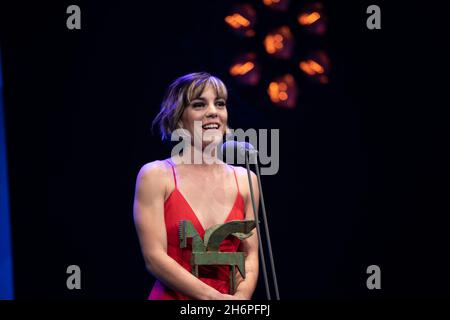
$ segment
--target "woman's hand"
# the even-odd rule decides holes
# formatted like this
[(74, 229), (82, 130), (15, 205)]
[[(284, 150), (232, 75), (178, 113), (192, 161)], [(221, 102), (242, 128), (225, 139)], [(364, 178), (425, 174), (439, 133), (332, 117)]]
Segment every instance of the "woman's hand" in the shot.
[(244, 292), (238, 290), (233, 296), (236, 297), (237, 300), (249, 300), (252, 298), (247, 295), (243, 293)]
[(237, 291), (234, 295), (225, 294), (221, 294), (219, 300), (250, 300), (250, 298), (246, 296), (246, 295), (241, 292)]

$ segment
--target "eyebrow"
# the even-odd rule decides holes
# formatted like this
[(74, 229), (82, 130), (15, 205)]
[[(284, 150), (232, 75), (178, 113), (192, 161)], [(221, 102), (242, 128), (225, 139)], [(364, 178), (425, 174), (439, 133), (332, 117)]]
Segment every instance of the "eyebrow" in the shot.
[[(206, 99), (201, 97), (199, 97), (194, 99), (191, 101), (199, 100), (206, 101)], [(216, 100), (225, 100), (225, 98), (221, 97), (218, 97), (214, 100), (218, 101)]]

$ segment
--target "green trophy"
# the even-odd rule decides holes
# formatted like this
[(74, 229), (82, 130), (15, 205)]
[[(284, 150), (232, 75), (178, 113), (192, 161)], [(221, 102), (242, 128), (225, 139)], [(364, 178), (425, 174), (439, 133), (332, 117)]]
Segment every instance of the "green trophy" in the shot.
[(242, 240), (246, 239), (252, 235), (251, 230), (256, 227), (255, 221), (251, 220), (236, 220), (225, 223), (212, 226), (205, 231), (204, 240), (202, 240), (197, 231), (190, 220), (181, 220), (179, 226), (179, 230), (180, 248), (186, 248), (188, 238), (192, 238), (192, 254), (191, 258), (192, 274), (198, 277), (198, 265), (230, 265), (230, 294), (234, 294), (236, 289), (236, 267), (245, 280), (245, 259), (244, 252), (220, 252), (219, 249), (221, 242), (230, 235)]

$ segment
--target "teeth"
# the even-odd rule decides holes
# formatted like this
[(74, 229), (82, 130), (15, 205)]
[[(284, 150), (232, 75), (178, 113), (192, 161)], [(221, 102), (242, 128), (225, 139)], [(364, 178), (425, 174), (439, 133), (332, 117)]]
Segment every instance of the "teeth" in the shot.
[(219, 127), (219, 125), (217, 124), (211, 124), (207, 125), (204, 125), (203, 128), (206, 129), (218, 129)]

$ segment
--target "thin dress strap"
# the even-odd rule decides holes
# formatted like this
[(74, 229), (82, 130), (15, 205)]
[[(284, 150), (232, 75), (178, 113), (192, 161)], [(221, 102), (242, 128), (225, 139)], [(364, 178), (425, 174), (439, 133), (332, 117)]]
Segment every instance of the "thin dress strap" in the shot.
[(177, 181), (174, 167), (171, 161), (169, 160), (166, 161), (170, 164), (170, 165), (172, 169), (174, 179), (175, 187), (176, 189), (177, 187)]
[(238, 193), (240, 193), (239, 186), (236, 174), (235, 169), (232, 167), (234, 174), (235, 179), (237, 187)]

